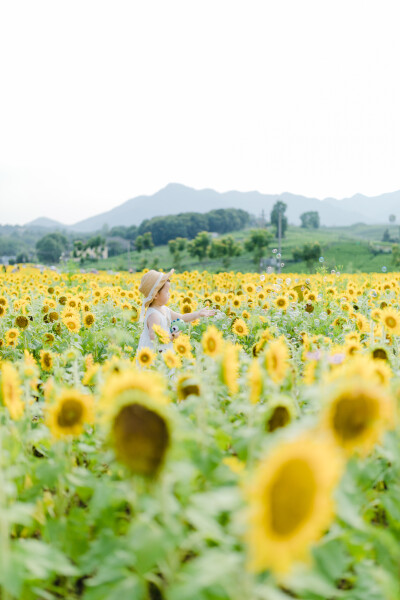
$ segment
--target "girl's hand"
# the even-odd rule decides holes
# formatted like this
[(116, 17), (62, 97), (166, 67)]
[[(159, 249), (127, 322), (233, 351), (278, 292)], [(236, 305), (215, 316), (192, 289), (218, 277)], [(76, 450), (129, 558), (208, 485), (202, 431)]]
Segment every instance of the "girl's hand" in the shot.
[(180, 333), (180, 331), (175, 331), (177, 332), (171, 332), (171, 339), (173, 340), (179, 337)]
[(217, 311), (214, 309), (208, 309), (204, 308), (199, 311), (199, 316), (202, 317), (207, 317), (215, 315)]

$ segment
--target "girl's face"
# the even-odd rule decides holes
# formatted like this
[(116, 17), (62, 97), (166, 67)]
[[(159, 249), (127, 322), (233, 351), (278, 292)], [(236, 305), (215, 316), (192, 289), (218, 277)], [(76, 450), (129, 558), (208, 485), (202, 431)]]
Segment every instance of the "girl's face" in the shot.
[(155, 298), (157, 304), (162, 305), (160, 306), (167, 304), (168, 301), (170, 297), (170, 281), (169, 278), (162, 288), (157, 294)]

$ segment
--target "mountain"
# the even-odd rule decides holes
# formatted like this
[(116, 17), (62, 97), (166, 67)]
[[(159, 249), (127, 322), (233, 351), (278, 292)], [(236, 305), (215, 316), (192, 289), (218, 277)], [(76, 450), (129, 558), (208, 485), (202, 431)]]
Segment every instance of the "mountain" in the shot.
[(243, 192), (231, 191), (220, 193), (211, 189), (198, 190), (176, 183), (172, 183), (150, 196), (142, 195), (131, 199), (112, 209), (69, 226), (44, 218), (31, 222), (28, 226), (43, 226), (85, 233), (101, 230), (104, 225), (111, 227), (121, 225), (125, 226), (138, 225), (144, 220), (157, 216), (173, 215), (183, 212), (205, 212), (220, 208), (241, 208), (254, 215), (259, 215), (263, 209), (267, 220), (275, 202), (282, 199), (287, 205), (287, 215), (290, 224), (300, 224), (300, 216), (303, 212), (314, 211), (319, 212), (321, 225), (330, 226), (348, 226), (357, 223), (374, 224), (387, 223), (389, 215), (393, 213), (400, 222), (400, 190), (373, 197), (369, 197), (359, 194), (340, 200), (329, 198), (322, 200), (289, 193), (275, 194), (262, 194), (256, 191)]
[(46, 228), (54, 230), (55, 229), (65, 229), (69, 227), (55, 220), (44, 217), (40, 217), (26, 224), (25, 227), (32, 228)]

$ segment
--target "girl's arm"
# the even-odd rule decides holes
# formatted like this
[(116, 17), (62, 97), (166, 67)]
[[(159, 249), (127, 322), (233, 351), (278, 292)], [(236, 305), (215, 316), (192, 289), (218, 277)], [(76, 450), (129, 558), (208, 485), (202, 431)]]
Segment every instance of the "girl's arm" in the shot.
[(217, 311), (213, 309), (209, 309), (203, 308), (201, 310), (190, 313), (181, 314), (169, 309), (171, 314), (171, 319), (181, 319), (185, 322), (190, 322), (202, 317), (206, 317), (213, 316)]

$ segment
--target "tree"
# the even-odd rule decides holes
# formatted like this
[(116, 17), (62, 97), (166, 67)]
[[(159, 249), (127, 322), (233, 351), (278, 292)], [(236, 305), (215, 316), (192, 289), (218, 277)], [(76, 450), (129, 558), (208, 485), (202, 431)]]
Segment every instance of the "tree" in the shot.
[(390, 214), (389, 217), (389, 221), (390, 223), (394, 223), (396, 220), (396, 216), (394, 214)]
[(151, 251), (154, 247), (154, 243), (153, 241), (151, 232), (148, 232), (143, 235), (143, 249), (145, 250), (149, 250)]
[(177, 269), (181, 269), (181, 263), (183, 252), (185, 251), (187, 244), (187, 239), (179, 237), (169, 241), (168, 244), (169, 251), (173, 257), (174, 263)]
[(279, 212), (281, 215), (281, 234), (282, 238), (285, 237), (285, 232), (287, 228), (288, 224), (288, 220), (284, 213), (285, 213), (287, 207), (286, 203), (281, 201), (277, 201), (274, 205), (270, 217), (270, 221), (272, 225), (276, 227), (276, 233), (275, 237), (278, 237), (279, 233)]
[(209, 247), (211, 242), (209, 234), (205, 231), (201, 231), (197, 235), (187, 246), (190, 256), (198, 258), (201, 263), (207, 255)]
[(385, 242), (391, 242), (391, 239), (389, 229), (386, 229), (383, 234), (382, 241)]
[(250, 235), (245, 242), (245, 249), (253, 254), (253, 261), (255, 265), (259, 268), (260, 262), (262, 258), (265, 254), (266, 249), (273, 238), (273, 236), (271, 232), (265, 229), (255, 229), (250, 232)]
[(301, 249), (297, 248), (293, 249), (293, 256), (294, 260), (303, 260), (306, 262), (308, 270), (311, 271), (313, 262), (317, 261), (321, 255), (321, 247), (319, 242), (310, 242), (303, 245)]
[(52, 233), (44, 236), (36, 242), (36, 250), (40, 261), (46, 263), (58, 263), (62, 253), (68, 247), (68, 241), (66, 237), (59, 233)]
[(301, 227), (304, 228), (309, 228), (309, 229), (313, 228), (317, 229), (320, 225), (319, 213), (316, 211), (310, 211), (304, 213), (300, 215), (301, 223)]
[(392, 247), (392, 261), (395, 266), (400, 266), (400, 247), (398, 244), (394, 244)]
[(219, 240), (214, 240), (211, 245), (209, 253), (210, 258), (222, 258), (222, 262), (225, 269), (229, 268), (232, 258), (241, 254), (242, 253), (242, 249), (241, 245), (236, 242), (231, 236), (228, 236)]
[(135, 248), (138, 253), (140, 253), (143, 249), (143, 237), (142, 235), (138, 235), (135, 241)]

